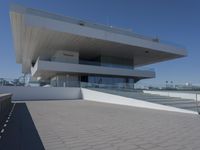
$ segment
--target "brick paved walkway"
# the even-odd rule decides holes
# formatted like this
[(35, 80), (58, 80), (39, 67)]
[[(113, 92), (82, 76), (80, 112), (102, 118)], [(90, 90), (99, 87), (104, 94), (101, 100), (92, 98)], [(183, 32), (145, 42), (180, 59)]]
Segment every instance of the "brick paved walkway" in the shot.
[[(34, 122), (44, 147), (48, 150), (123, 150), (200, 150), (200, 118), (198, 115), (194, 115), (154, 110), (131, 107), (104, 103), (100, 103), (81, 100), (67, 101), (38, 101), (26, 102), (26, 104)], [(39, 139), (37, 143), (41, 143)], [(39, 146), (42, 150), (42, 145)]]

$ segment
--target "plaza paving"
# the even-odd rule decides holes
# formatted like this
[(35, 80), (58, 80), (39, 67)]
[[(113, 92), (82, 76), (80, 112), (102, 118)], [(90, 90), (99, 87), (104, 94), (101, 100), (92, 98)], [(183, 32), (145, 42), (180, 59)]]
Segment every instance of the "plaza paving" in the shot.
[(37, 101), (21, 102), (16, 104), (13, 114), (4, 135), (0, 141), (0, 150), (7, 150), (11, 149), (20, 150), (31, 150), (35, 149), (60, 150), (200, 150), (200, 117), (195, 115), (154, 110), (125, 106), (111, 104), (94, 102), (83, 100), (66, 100), (64, 101)]

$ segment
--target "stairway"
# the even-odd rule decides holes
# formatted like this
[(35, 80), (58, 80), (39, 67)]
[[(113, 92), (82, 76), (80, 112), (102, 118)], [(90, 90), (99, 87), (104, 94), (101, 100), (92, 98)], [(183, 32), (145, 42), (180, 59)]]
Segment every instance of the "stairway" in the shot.
[(89, 89), (94, 90), (101, 92), (117, 95), (126, 97), (131, 98), (137, 99), (145, 101), (159, 104), (174, 107), (189, 110), (193, 111), (198, 112), (200, 111), (200, 102), (198, 102), (198, 108), (195, 101), (191, 99), (186, 99), (171, 97), (165, 96), (155, 95), (144, 93), (141, 91), (129, 91), (113, 89), (94, 88), (93, 88), (89, 88)]

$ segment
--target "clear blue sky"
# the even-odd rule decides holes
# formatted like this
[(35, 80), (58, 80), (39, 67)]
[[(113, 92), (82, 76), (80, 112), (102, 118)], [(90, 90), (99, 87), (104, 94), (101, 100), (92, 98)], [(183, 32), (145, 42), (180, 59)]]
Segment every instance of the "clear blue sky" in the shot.
[(108, 24), (113, 26), (132, 29), (134, 32), (154, 37), (156, 36), (163, 40), (169, 41), (183, 45), (187, 48), (189, 54), (188, 57), (156, 64), (148, 66), (156, 69), (157, 77), (154, 79), (144, 81), (146, 82), (159, 84), (163, 83), (167, 80), (172, 81), (175, 83), (182, 83), (189, 82), (197, 84), (200, 84), (200, 0), (0, 0), (0, 67), (0, 77), (14, 78), (21, 75), (21, 66), (15, 63), (15, 54), (11, 30), (9, 14), (9, 7), (11, 3), (15, 3), (34, 8), (40, 9), (54, 13), (60, 14), (77, 18), (84, 19), (103, 24)]

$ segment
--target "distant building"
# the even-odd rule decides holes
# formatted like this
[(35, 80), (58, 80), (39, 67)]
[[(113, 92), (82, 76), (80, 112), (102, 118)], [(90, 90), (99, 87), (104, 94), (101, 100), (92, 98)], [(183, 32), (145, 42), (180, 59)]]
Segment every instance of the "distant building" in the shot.
[(22, 65), (22, 72), (26, 74), (30, 74), (37, 79), (45, 81), (52, 86), (80, 86), (80, 84), (103, 85), (122, 87), (127, 88), (133, 88), (134, 83), (142, 79), (155, 78), (155, 70), (140, 69), (140, 67), (151, 64), (186, 56), (187, 54), (186, 49), (163, 43), (158, 38), (151, 38), (136, 34), (132, 32), (107, 26), (62, 16), (42, 11), (15, 5), (11, 9), (10, 13), (14, 39), (16, 56), (16, 62)]
[(200, 86), (194, 85), (190, 84), (192, 83), (187, 82), (187, 83), (180, 85), (182, 84), (179, 85), (175, 85), (175, 89), (180, 90), (200, 90)]

